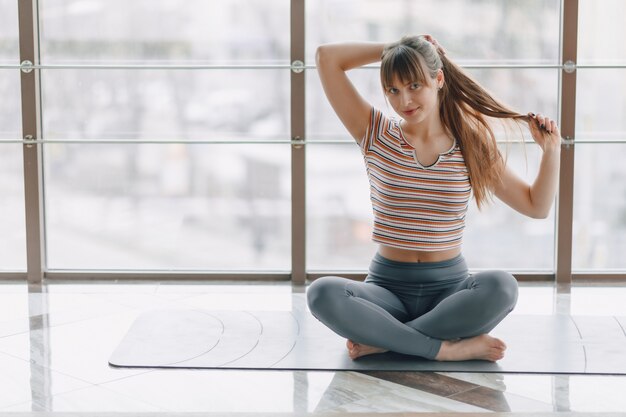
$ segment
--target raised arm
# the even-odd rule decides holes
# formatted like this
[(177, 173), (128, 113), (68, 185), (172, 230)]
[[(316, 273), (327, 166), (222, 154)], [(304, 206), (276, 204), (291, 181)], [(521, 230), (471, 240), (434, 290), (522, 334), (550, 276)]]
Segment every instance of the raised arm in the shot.
[(532, 118), (530, 125), (530, 130), (534, 139), (541, 147), (543, 152), (538, 174), (532, 185), (526, 183), (507, 167), (505, 167), (500, 185), (494, 190), (495, 195), (505, 203), (519, 212), (533, 218), (546, 218), (554, 200), (558, 185), (560, 162), (560, 145), (561, 139), (559, 129), (555, 122), (544, 116), (531, 114)]
[(365, 134), (368, 123), (371, 106), (358, 92), (347, 76), (345, 71), (375, 62), (380, 61), (384, 46), (384, 43), (358, 42), (327, 44), (318, 47), (316, 55), (316, 62), (319, 75), (325, 94), (338, 117), (352, 136), (359, 142)]

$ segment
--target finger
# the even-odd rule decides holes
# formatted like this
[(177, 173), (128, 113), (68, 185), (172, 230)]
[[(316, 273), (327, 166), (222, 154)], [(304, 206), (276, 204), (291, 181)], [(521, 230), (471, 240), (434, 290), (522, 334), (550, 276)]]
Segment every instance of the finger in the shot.
[(536, 119), (538, 123), (540, 128), (544, 128), (545, 124), (544, 125), (545, 117), (545, 116), (541, 114), (537, 114)]
[(556, 122), (554, 121), (552, 121), (551, 124), (551, 133), (556, 134), (560, 133), (559, 132), (558, 126)]
[(541, 123), (538, 118), (537, 115), (533, 115), (535, 116), (531, 119), (530, 124), (531, 129), (532, 129), (537, 132), (541, 130)]
[(545, 117), (543, 122), (542, 124), (542, 128), (547, 131), (550, 132), (550, 127), (551, 119), (547, 117)]

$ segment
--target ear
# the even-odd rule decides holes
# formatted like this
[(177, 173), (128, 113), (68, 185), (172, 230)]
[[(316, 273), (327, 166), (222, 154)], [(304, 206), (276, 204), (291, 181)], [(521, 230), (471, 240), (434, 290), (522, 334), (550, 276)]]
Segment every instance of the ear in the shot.
[(441, 88), (443, 85), (445, 81), (445, 79), (444, 74), (442, 69), (440, 69), (437, 71), (436, 80), (438, 88)]

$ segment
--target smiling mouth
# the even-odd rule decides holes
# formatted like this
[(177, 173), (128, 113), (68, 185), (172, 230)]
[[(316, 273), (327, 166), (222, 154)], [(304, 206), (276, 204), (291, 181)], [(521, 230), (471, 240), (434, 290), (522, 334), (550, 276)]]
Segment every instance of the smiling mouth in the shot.
[(419, 108), (416, 108), (411, 110), (405, 111), (401, 112), (405, 115), (409, 116), (415, 113), (418, 109)]

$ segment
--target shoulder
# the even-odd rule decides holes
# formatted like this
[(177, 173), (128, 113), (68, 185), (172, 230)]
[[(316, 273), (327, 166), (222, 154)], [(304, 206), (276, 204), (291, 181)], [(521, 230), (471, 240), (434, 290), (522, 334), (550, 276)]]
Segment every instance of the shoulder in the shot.
[(399, 136), (399, 120), (393, 117), (387, 115), (379, 109), (375, 107), (371, 107), (369, 121), (366, 131), (361, 144), (364, 149), (376, 144), (382, 139), (392, 140), (395, 142)]
[(388, 116), (382, 111), (376, 107), (372, 107), (370, 111), (369, 125), (367, 130), (366, 135), (378, 134), (379, 135), (385, 131), (394, 130), (398, 129), (399, 122), (396, 118)]

